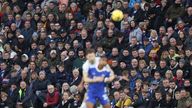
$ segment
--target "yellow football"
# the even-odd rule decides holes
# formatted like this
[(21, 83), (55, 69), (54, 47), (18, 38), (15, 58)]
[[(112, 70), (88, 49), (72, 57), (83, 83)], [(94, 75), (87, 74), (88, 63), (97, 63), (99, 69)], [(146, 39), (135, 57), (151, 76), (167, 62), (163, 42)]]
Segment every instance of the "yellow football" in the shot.
[(124, 16), (122, 11), (117, 9), (112, 12), (111, 18), (113, 21), (118, 22), (122, 20)]

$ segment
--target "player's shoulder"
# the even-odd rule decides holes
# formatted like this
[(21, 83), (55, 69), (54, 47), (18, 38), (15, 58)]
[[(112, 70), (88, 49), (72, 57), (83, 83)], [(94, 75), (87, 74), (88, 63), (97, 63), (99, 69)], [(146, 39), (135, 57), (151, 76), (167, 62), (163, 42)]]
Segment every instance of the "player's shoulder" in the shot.
[(90, 65), (88, 64), (90, 64), (88, 60), (83, 64), (82, 69), (83, 69), (83, 73), (87, 73), (90, 67)]
[(89, 63), (87, 59), (83, 65), (83, 67), (88, 67), (89, 65)]
[(110, 72), (110, 67), (107, 63), (106, 67), (105, 65), (103, 69), (104, 69), (104, 71)]

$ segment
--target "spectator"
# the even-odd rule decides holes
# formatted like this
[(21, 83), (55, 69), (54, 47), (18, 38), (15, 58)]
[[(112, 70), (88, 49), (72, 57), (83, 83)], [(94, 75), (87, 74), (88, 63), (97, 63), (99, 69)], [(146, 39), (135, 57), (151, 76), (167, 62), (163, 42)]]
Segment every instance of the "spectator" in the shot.
[(166, 94), (166, 101), (165, 106), (170, 107), (168, 108), (173, 108), (174, 106), (174, 100), (172, 99), (172, 95), (170, 94)]
[(175, 0), (174, 4), (169, 7), (166, 14), (167, 18), (168, 25), (169, 23), (170, 25), (168, 26), (174, 26), (172, 25), (176, 24), (177, 18), (180, 17), (181, 17), (181, 16), (184, 11), (184, 9), (182, 5), (181, 4), (181, 0)]
[(150, 71), (149, 70), (144, 68), (142, 71), (142, 80), (143, 82), (147, 82), (150, 83), (152, 79), (150, 75)]
[[(135, 22), (138, 23), (142, 21), (143, 21), (144, 17), (143, 11), (140, 6), (139, 3), (134, 3), (134, 9), (133, 14)], [(134, 1), (136, 0), (131, 0)], [(131, 2), (130, 1), (130, 3), (131, 3)]]
[(142, 93), (141, 96), (142, 94), (141, 98), (141, 102), (139, 106), (139, 107), (143, 108), (141, 107), (148, 107), (150, 103), (151, 99), (150, 100), (149, 93), (147, 91), (143, 90), (142, 89)]
[(117, 92), (114, 92), (113, 96), (114, 98), (111, 102), (111, 103), (114, 108), (116, 104), (120, 98), (120, 92), (116, 91)]
[(45, 101), (43, 105), (43, 107), (49, 107), (47, 108), (51, 107), (49, 108), (53, 107), (56, 107), (58, 105), (60, 96), (59, 97), (59, 92), (55, 89), (53, 85), (48, 85), (47, 87), (48, 91), (45, 97)]
[(167, 0), (161, 0), (161, 5), (160, 6), (156, 6), (156, 13), (155, 24), (154, 25), (156, 30), (161, 26), (163, 26), (164, 25), (165, 15), (169, 6), (167, 2)]
[(161, 59), (159, 64), (158, 71), (160, 72), (161, 76), (165, 77), (164, 76), (165, 74), (168, 69), (166, 60), (162, 59), (162, 61)]
[(16, 84), (16, 82), (15, 82), (11, 84), (10, 83), (10, 88), (8, 90), (8, 95), (10, 98), (10, 100), (14, 103), (12, 103), (15, 107), (16, 105), (17, 99), (18, 93), (17, 95), (18, 91), (18, 88)]
[(80, 76), (79, 69), (73, 69), (72, 73), (73, 75), (72, 80), (70, 85), (74, 85), (78, 86), (81, 82), (82, 77)]
[(155, 94), (155, 99), (151, 101), (150, 106), (148, 107), (152, 108), (160, 106), (161, 107), (165, 107), (165, 103), (163, 99), (162, 95), (160, 91), (156, 91)]
[(27, 88), (27, 85), (25, 81), (21, 81), (20, 83), (20, 87), (18, 92), (18, 96), (17, 105), (19, 107), (33, 107), (34, 106), (33, 101), (34, 103), (33, 99), (33, 95), (32, 92), (28, 86)]
[(69, 107), (71, 102), (69, 102), (73, 100), (69, 99), (70, 94), (68, 92), (64, 92), (62, 97), (62, 101), (60, 103), (58, 108)]
[(129, 45), (128, 46), (129, 50), (132, 51), (134, 50), (132, 49), (136, 50), (139, 50), (140, 46), (140, 43), (138, 43), (137, 37), (133, 36), (135, 37), (132, 37)]
[(7, 64), (4, 62), (2, 62), (0, 66), (1, 66), (1, 73), (0, 71), (1, 75), (1, 79), (3, 82), (4, 77), (5, 79), (9, 73), (9, 71), (7, 69)]
[(1, 99), (0, 106), (2, 107), (6, 107), (13, 108), (13, 103), (10, 98), (9, 98), (7, 93), (3, 92), (1, 92)]
[(102, 41), (102, 43), (103, 47), (107, 54), (110, 54), (110, 50), (115, 46), (116, 42), (117, 41), (115, 36), (114, 35), (114, 31), (112, 30), (108, 30), (108, 34), (107, 37), (105, 37)]
[(183, 71), (178, 69), (176, 72), (176, 75), (174, 79), (175, 80), (177, 85), (179, 86), (177, 87), (181, 87), (182, 86), (184, 82), (183, 75)]
[(50, 68), (48, 75), (48, 79), (50, 80), (51, 84), (56, 85), (57, 79), (57, 71), (56, 66), (53, 66), (53, 64)]
[(120, 94), (120, 98), (118, 102), (116, 103), (116, 107), (120, 108), (123, 107), (127, 107), (131, 106), (132, 101), (131, 100), (129, 96), (128, 98), (127, 94), (126, 96), (124, 92), (121, 92)]
[(69, 87), (70, 87), (68, 83), (66, 82), (65, 81), (62, 85), (61, 91), (62, 95), (64, 92), (69, 92)]
[[(7, 102), (12, 106), (17, 106), (42, 108), (44, 103), (46, 103), (46, 96), (53, 98), (47, 91), (47, 86), (51, 84), (55, 87), (53, 93), (59, 94), (57, 97), (56, 107), (80, 107), (88, 85), (82, 81), (82, 65), (86, 60), (85, 51), (92, 48), (96, 50), (96, 57), (107, 56), (109, 64), (113, 70), (117, 79), (107, 85), (108, 94), (113, 107), (119, 103), (123, 90), (124, 98), (129, 100), (128, 107), (147, 108), (154, 107), (158, 105), (168, 108), (177, 107), (191, 107), (190, 101), (191, 95), (183, 96), (186, 94), (191, 94), (192, 62), (191, 40), (192, 34), (192, 23), (191, 19), (192, 13), (191, 0), (131, 0), (127, 1), (111, 0), (89, 0), (75, 0), (71, 1), (65, 0), (22, 0), (0, 0), (0, 66), (0, 90), (3, 94), (1, 101), (2, 105)], [(117, 9), (123, 12), (123, 20), (116, 22), (111, 19), (112, 12)], [(75, 93), (69, 89), (75, 87)], [(23, 94), (20, 97), (19, 93)]]
[(189, 35), (185, 41), (184, 45), (188, 48), (192, 48), (190, 47), (191, 43), (191, 39), (192, 33), (192, 28), (190, 28), (189, 31)]
[(75, 59), (73, 63), (73, 67), (75, 68), (79, 68), (81, 71), (82, 66), (85, 61), (85, 53), (83, 49), (79, 49), (78, 52), (78, 58)]
[(113, 83), (114, 87), (110, 94), (112, 94), (116, 91), (118, 91), (122, 89), (120, 81), (116, 80), (115, 82), (114, 80), (114, 85)]
[(189, 24), (191, 24), (191, 20), (189, 19), (191, 19), (192, 11), (192, 7), (190, 5), (187, 9), (187, 11), (185, 15), (184, 15), (182, 19), (183, 19), (184, 23)]
[(143, 22), (139, 23), (138, 28), (135, 21), (131, 21), (131, 30), (129, 34), (129, 42), (130, 42), (132, 37), (135, 36), (136, 36), (138, 42), (141, 43), (142, 41), (142, 29), (143, 23), (141, 23)]
[(179, 108), (186, 107), (191, 107), (191, 102), (192, 100), (190, 96), (188, 95), (190, 95), (189, 92), (188, 93), (185, 89), (181, 89), (180, 92), (180, 99), (179, 99), (177, 107)]
[(139, 77), (138, 72), (135, 70), (131, 70), (130, 75), (130, 84), (129, 84), (131, 92), (132, 91), (134, 91), (136, 84), (136, 82)]
[(65, 70), (65, 66), (64, 68), (63, 64), (62, 64), (58, 66), (58, 72), (56, 74), (57, 79), (56, 77), (57, 81), (56, 79), (57, 85), (57, 86), (61, 87), (62, 85), (65, 81), (67, 82), (71, 81), (70, 80), (69, 72), (68, 74)]
[(31, 13), (29, 14), (34, 15), (35, 11), (33, 8), (33, 4), (32, 3), (28, 3), (27, 5), (27, 9), (28, 10), (24, 11), (22, 18), (23, 19), (25, 20), (26, 16), (26, 14)]
[(37, 82), (35, 82), (33, 90), (34, 90), (37, 96), (42, 92), (45, 92), (46, 89), (48, 84), (50, 84), (50, 81), (46, 78), (46, 74), (45, 71), (41, 71), (39, 72), (39, 76), (38, 80), (35, 81)]
[(31, 42), (31, 38), (34, 31), (32, 27), (31, 29), (32, 26), (30, 21), (25, 21), (24, 26), (24, 27), (21, 31), (22, 34), (26, 40), (27, 43), (30, 43)]
[(189, 80), (185, 80), (184, 83), (184, 87), (186, 90), (186, 91), (190, 93), (190, 97), (192, 93), (191, 89), (191, 85)]
[(82, 106), (81, 105), (81, 98), (79, 94), (76, 94), (74, 97), (74, 99), (71, 103), (71, 108), (74, 108)]
[(150, 43), (148, 38), (144, 38), (143, 41), (143, 45), (142, 45), (144, 50), (145, 50), (146, 54), (147, 56), (152, 48), (152, 44)]

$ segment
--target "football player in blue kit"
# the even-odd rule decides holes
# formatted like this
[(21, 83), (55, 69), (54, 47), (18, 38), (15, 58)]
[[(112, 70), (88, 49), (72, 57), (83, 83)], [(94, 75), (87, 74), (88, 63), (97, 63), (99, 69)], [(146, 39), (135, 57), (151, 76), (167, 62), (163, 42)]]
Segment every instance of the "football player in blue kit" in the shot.
[(86, 56), (87, 60), (83, 65), (83, 76), (84, 82), (88, 83), (88, 87), (87, 92), (85, 97), (86, 105), (87, 108), (94, 108), (94, 104), (95, 105), (97, 100), (102, 104), (104, 108), (110, 108), (110, 102), (108, 97), (107, 92), (106, 84), (110, 82), (115, 78), (114, 73), (110, 67), (107, 63), (107, 58), (105, 57), (96, 57), (95, 55), (95, 51), (92, 49), (88, 49), (87, 52)]

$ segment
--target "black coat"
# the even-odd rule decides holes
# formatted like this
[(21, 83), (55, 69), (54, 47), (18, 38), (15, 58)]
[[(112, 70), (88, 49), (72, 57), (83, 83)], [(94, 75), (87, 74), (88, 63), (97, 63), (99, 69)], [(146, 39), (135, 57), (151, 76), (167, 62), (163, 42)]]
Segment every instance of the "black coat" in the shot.
[(13, 90), (13, 92), (10, 88), (8, 91), (8, 95), (13, 103), (14, 107), (15, 106), (17, 101), (18, 95), (18, 89)]
[(76, 59), (74, 57), (70, 57), (70, 58), (64, 61), (64, 67), (66, 72), (70, 72), (68, 73), (71, 77), (72, 75), (73, 65), (73, 61)]
[(39, 90), (37, 91), (43, 91), (47, 90), (47, 85), (50, 84), (50, 81), (46, 79), (44, 80), (39, 80), (35, 81), (33, 86), (33, 90), (35, 91)]
[(143, 13), (143, 11), (144, 10), (140, 9), (138, 10), (134, 13), (133, 14), (134, 18), (137, 23), (143, 21), (145, 17)]
[(65, 72), (57, 72), (57, 84), (61, 85), (65, 82), (70, 82), (70, 77), (68, 73), (64, 71)]
[(162, 98), (160, 101), (158, 101), (155, 99), (153, 99), (150, 103), (149, 107), (147, 108), (166, 108), (165, 102)]
[(70, 108), (79, 108), (81, 106), (81, 102), (80, 101), (76, 102), (78, 101), (73, 101), (71, 104)]
[(168, 7), (168, 6), (163, 7), (161, 6), (157, 6), (155, 10), (156, 16), (154, 25), (155, 29), (157, 29), (161, 26), (163, 26), (165, 19), (165, 15), (167, 11)]
[(57, 81), (57, 73), (49, 73), (48, 76), (49, 81), (50, 79), (51, 84), (55, 85)]
[(71, 86), (74, 85), (78, 86), (81, 82), (82, 78), (80, 75), (78, 78), (72, 80), (72, 82), (70, 84)]
[(120, 76), (118, 75), (122, 75), (120, 69), (120, 67), (118, 66), (116, 67), (112, 67), (112, 69), (114, 72), (114, 74)]
[[(33, 96), (34, 97), (32, 90), (28, 87), (24, 90), (19, 89), (19, 91), (17, 93), (17, 102), (21, 102), (23, 107), (26, 108), (34, 106), (33, 104), (34, 100)], [(20, 94), (20, 91), (22, 91), (24, 92)]]
[(58, 108), (68, 108), (71, 102), (70, 103), (71, 100), (66, 101), (68, 102), (63, 102), (61, 101), (58, 106)]
[(157, 69), (160, 73), (162, 77), (164, 77), (166, 72), (168, 69), (167, 65), (166, 67), (163, 68), (159, 67)]
[(11, 99), (8, 98), (4, 101), (0, 100), (0, 108), (5, 108), (6, 107), (10, 108), (14, 108), (14, 105)]
[(143, 98), (140, 105), (137, 107), (134, 108), (148, 108), (150, 104), (150, 98), (144, 98), (146, 99)]
[(165, 104), (165, 108), (175, 108), (174, 105), (174, 100), (170, 100), (168, 103), (166, 100)]
[(0, 70), (0, 79), (2, 79), (7, 78), (10, 72), (9, 73), (8, 69), (4, 70)]

